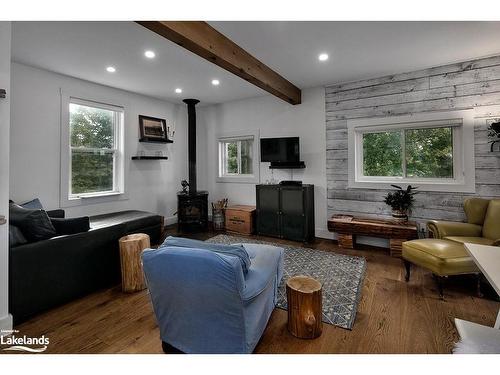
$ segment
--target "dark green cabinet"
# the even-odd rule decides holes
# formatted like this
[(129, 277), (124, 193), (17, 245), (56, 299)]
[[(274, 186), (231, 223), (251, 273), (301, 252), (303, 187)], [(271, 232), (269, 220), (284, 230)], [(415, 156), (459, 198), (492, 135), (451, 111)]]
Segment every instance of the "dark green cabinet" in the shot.
[(257, 219), (257, 234), (278, 237), (293, 240), (307, 242), (311, 240), (314, 236), (314, 185), (256, 185)]

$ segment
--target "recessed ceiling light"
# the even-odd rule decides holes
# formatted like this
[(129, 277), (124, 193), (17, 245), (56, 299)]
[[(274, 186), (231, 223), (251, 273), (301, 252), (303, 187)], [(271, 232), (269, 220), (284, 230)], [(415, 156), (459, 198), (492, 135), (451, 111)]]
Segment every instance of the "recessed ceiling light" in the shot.
[(219, 80), (215, 79), (214, 79), (211, 81), (212, 85), (216, 86), (220, 84)]
[(329, 56), (327, 53), (320, 53), (318, 57), (319, 61), (324, 61), (328, 60)]
[(112, 73), (116, 72), (116, 68), (112, 66), (109, 66), (106, 68), (107, 72)]
[(145, 57), (146, 57), (150, 59), (154, 58), (156, 55), (154, 51), (148, 50), (144, 52)]
[(181, 88), (177, 88), (176, 87), (175, 92), (179, 94), (182, 93), (182, 89)]

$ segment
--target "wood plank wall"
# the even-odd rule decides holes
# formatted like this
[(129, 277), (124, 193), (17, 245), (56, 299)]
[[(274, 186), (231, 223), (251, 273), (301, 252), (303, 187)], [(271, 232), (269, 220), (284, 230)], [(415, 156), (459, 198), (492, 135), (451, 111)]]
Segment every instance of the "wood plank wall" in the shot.
[(382, 201), (388, 190), (356, 189), (347, 188), (348, 173), (347, 152), (347, 119), (383, 117), (425, 112), (467, 109), (474, 108), (476, 113), (475, 138), (476, 194), (427, 192), (416, 196), (416, 202), (412, 218), (422, 224), (431, 219), (463, 221), (465, 217), (463, 211), (463, 201), (466, 196), (500, 197), (500, 153), (490, 153), (487, 141), (487, 122), (494, 118), (500, 118), (500, 56), (493, 57), (378, 78), (328, 86), (326, 90), (327, 195), (329, 216), (340, 213), (367, 216), (390, 216), (390, 209)]

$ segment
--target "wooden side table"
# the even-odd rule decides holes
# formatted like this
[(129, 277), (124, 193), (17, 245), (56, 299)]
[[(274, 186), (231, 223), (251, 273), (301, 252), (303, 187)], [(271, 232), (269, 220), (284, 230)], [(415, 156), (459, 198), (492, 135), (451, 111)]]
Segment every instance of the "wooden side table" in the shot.
[(122, 292), (133, 292), (142, 290), (146, 288), (141, 259), (141, 254), (143, 250), (150, 247), (150, 238), (147, 234), (139, 233), (125, 236), (119, 239), (122, 283)]
[(338, 236), (338, 245), (344, 248), (351, 249), (355, 248), (355, 236), (357, 235), (387, 238), (390, 240), (390, 254), (394, 257), (401, 257), (402, 251), (402, 243), (406, 241), (418, 238), (418, 231), (416, 223), (411, 221), (404, 222), (393, 220), (374, 219), (366, 218), (360, 218), (347, 215), (335, 215), (328, 220), (328, 229), (332, 232), (337, 232)]
[(288, 312), (288, 329), (291, 334), (299, 338), (310, 339), (316, 338), (320, 336), (322, 332), (322, 286), (320, 282), (308, 276), (296, 276), (289, 279), (286, 284)]

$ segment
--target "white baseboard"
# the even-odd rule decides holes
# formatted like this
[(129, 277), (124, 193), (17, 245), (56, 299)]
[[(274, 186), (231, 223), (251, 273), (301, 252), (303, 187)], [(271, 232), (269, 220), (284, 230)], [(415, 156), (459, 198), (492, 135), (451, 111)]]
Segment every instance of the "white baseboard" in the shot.
[(164, 218), (165, 222), (165, 225), (169, 225), (176, 224), (177, 222), (177, 216), (169, 216), (171, 217), (166, 217)]
[(331, 239), (331, 240), (335, 239), (335, 237), (334, 233), (331, 232), (324, 228), (315, 228), (315, 236), (319, 238), (327, 239)]
[[(362, 236), (356, 236), (356, 243), (378, 247), (385, 248), (389, 248), (389, 241), (388, 239), (372, 237)], [(321, 228), (315, 228), (315, 236), (319, 238), (335, 240), (337, 239), (336, 233), (329, 232), (327, 229)]]
[[(13, 319), (11, 314), (7, 314), (9, 315), (0, 318), (0, 331), (9, 331), (12, 330), (13, 326)], [(0, 333), (1, 336), (1, 332)]]

